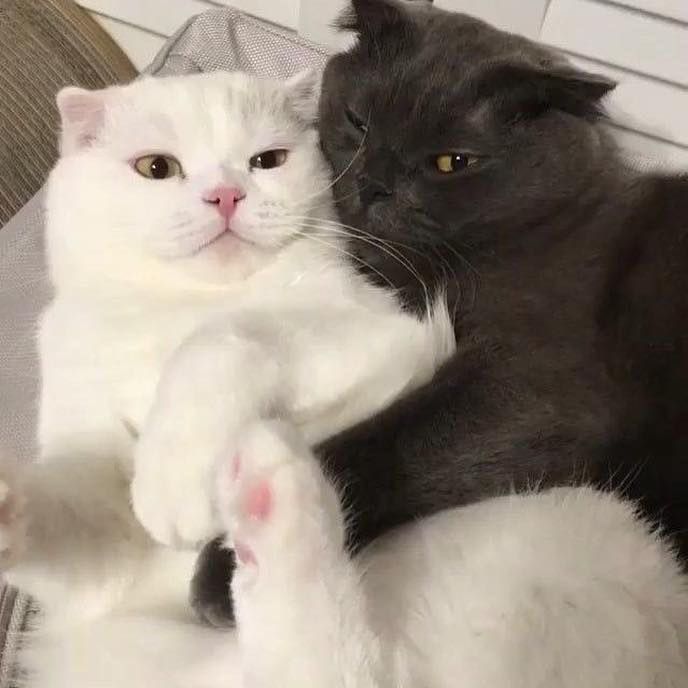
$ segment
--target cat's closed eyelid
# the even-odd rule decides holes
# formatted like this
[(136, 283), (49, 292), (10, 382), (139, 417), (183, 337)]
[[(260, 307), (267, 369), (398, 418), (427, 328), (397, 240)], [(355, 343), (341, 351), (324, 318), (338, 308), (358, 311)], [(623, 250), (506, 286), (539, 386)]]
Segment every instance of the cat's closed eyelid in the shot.
[(367, 133), (369, 126), (370, 118), (370, 114), (364, 118), (358, 114), (355, 110), (347, 106), (344, 109), (345, 114), (348, 121), (354, 128), (363, 134)]

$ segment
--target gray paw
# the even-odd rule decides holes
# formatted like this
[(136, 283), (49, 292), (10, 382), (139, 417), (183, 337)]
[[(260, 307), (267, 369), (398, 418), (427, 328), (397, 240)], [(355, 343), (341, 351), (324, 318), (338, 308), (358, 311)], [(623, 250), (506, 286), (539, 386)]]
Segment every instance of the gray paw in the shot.
[(197, 560), (194, 576), (191, 583), (190, 598), (191, 605), (199, 619), (206, 625), (220, 629), (232, 629), (235, 625), (235, 620), (233, 602), (231, 594), (230, 585), (236, 562), (233, 551), (224, 547), (224, 537), (218, 537), (207, 543), (201, 551)]

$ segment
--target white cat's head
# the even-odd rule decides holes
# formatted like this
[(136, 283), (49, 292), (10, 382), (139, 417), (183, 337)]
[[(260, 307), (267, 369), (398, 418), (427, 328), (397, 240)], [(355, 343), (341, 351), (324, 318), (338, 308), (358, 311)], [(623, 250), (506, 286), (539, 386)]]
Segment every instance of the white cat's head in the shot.
[(219, 72), (193, 76), (140, 79), (129, 85), (93, 91), (68, 87), (59, 93), (57, 100), (62, 122), (61, 157), (50, 177), (48, 200), (48, 254), (55, 283), (103, 276), (103, 280), (152, 283), (225, 284), (243, 278), (270, 262), (284, 245), (297, 240), (306, 223), (297, 218), (327, 215), (330, 209), (329, 170), (320, 153), (315, 126), (319, 86), (316, 74), (302, 74), (285, 83), (259, 79), (245, 74)]

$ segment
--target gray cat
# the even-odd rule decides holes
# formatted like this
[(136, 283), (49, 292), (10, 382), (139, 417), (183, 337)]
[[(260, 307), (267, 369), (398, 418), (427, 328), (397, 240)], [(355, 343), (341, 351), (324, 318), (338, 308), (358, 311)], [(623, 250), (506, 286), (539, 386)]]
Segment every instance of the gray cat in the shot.
[[(349, 543), (353, 552), (393, 527), (449, 507), (466, 504), (515, 489), (585, 482), (624, 491), (672, 534), (682, 556), (688, 555), (688, 200), (688, 177), (642, 176), (628, 169), (604, 126), (602, 98), (615, 87), (607, 78), (579, 71), (551, 50), (462, 14), (441, 11), (423, 3), (400, 3), (393, 0), (355, 0), (340, 25), (358, 35), (355, 47), (330, 59), (325, 71), (320, 116), (321, 145), (336, 174), (335, 197), (342, 222), (353, 227), (351, 247), (371, 277), (393, 283), (411, 309), (424, 307), (428, 293), (445, 287), (455, 310), (459, 352), (431, 383), (370, 420), (330, 440), (318, 450), (327, 471), (346, 487), (351, 511)], [(232, 556), (209, 545), (200, 559), (192, 599), (204, 618), (215, 624), (227, 622), (226, 582)], [(386, 251), (373, 244), (387, 241)]]

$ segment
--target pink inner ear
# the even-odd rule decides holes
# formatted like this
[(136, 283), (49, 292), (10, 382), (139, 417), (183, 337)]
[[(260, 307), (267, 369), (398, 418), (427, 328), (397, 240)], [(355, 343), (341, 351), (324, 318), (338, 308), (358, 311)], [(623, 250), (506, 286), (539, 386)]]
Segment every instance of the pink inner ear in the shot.
[(92, 142), (103, 125), (105, 108), (105, 99), (103, 91), (90, 91), (78, 88), (70, 87), (61, 90), (57, 97), (57, 105), (61, 116), (63, 137), (63, 147), (67, 150), (77, 149), (88, 145)]

